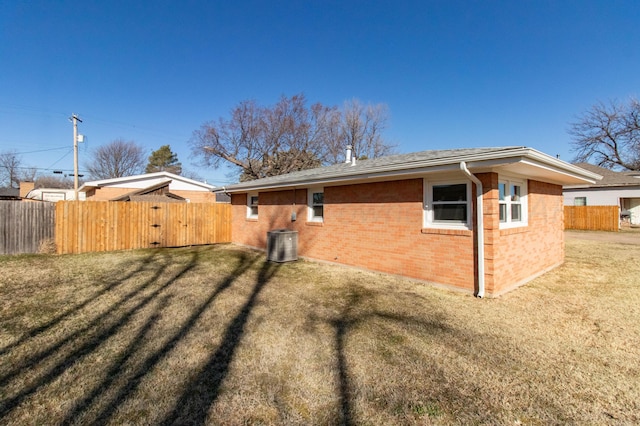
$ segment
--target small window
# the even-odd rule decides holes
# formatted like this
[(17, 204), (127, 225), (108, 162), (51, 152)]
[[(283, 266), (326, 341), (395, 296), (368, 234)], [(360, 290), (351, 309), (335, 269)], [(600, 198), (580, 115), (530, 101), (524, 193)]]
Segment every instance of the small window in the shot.
[(259, 198), (257, 194), (250, 194), (248, 195), (247, 204), (247, 217), (250, 218), (257, 218), (258, 216), (258, 198)]
[(309, 192), (309, 221), (314, 221), (319, 222), (323, 221), (324, 217), (324, 193), (322, 189), (310, 189)]
[(587, 204), (587, 198), (585, 197), (575, 197), (574, 201), (574, 205), (577, 206), (586, 206)]
[(501, 227), (518, 226), (526, 225), (526, 188), (524, 182), (516, 181), (499, 181), (499, 218)]
[(433, 202), (434, 222), (452, 222), (466, 223), (468, 214), (467, 209), (467, 191), (466, 184), (455, 184), (451, 185), (433, 185)]
[(425, 186), (425, 227), (437, 227), (470, 228), (471, 197), (469, 184), (465, 182), (449, 182), (437, 183), (427, 182)]

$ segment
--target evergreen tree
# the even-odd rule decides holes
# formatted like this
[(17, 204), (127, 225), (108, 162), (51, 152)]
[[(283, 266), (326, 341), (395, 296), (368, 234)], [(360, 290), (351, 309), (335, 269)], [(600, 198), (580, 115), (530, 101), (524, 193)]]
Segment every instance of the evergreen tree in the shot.
[(180, 175), (182, 171), (182, 166), (178, 159), (177, 154), (172, 152), (169, 145), (163, 145), (157, 150), (152, 152), (152, 153), (149, 157), (149, 162), (146, 168), (145, 172), (150, 173), (162, 171), (166, 171), (175, 174)]

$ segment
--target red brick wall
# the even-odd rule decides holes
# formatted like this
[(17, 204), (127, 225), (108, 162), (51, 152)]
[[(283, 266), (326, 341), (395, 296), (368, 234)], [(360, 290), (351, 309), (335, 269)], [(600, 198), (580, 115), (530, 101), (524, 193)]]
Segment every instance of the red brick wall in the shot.
[(499, 231), (499, 242), (495, 262), (496, 273), (494, 286), (491, 292), (495, 294), (500, 294), (518, 285), (563, 262), (564, 258), (563, 201), (562, 186), (528, 180), (528, 227), (508, 229)]
[[(409, 179), (397, 181), (328, 187), (324, 188), (324, 223), (307, 223), (307, 191), (302, 189), (261, 193), (259, 197), (259, 217), (256, 221), (246, 217), (246, 194), (233, 194), (232, 199), (232, 238), (235, 243), (261, 248), (266, 248), (266, 235), (269, 230), (283, 228), (298, 230), (298, 255), (311, 258), (345, 264), (439, 283), (473, 292), (477, 290), (474, 235), (471, 231), (423, 229), (423, 179)], [(562, 189), (558, 186), (529, 181), (529, 225), (524, 232), (499, 230), (498, 201), (498, 177), (496, 173), (478, 174), (484, 185), (485, 283), (487, 294), (499, 293), (562, 261), (564, 253), (562, 226)], [(291, 212), (297, 213), (297, 221), (291, 222)]]
[[(262, 248), (266, 247), (266, 233), (271, 229), (286, 228), (298, 231), (298, 255), (421, 279), (471, 290), (474, 286), (473, 243), (470, 231), (456, 232), (442, 231), (422, 232), (423, 214), (422, 204), (423, 192), (423, 179), (412, 179), (399, 181), (329, 187), (324, 187), (324, 223), (307, 223), (307, 191), (303, 189), (296, 191), (294, 206), (294, 191), (260, 192), (259, 197), (259, 217), (257, 221), (246, 218), (246, 194), (232, 195), (232, 239), (236, 243)], [(297, 221), (291, 222), (291, 211), (297, 212)]]

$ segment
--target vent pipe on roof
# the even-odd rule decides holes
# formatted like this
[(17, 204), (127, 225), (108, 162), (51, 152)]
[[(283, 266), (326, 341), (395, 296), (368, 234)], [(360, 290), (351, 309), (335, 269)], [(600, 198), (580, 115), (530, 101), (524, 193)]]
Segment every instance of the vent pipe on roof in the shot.
[(351, 145), (347, 145), (346, 148), (346, 156), (345, 163), (352, 163), (353, 158), (353, 154), (352, 149), (353, 149)]

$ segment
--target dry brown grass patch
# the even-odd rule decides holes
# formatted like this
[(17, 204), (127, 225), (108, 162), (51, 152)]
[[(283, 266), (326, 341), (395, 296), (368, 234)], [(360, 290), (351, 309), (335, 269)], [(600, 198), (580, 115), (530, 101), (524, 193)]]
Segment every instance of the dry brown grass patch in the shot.
[(500, 299), (479, 300), (394, 277), (308, 262), (269, 264), (260, 253), (232, 246), (152, 250), (69, 256), (30, 255), (0, 258), (0, 298), (0, 422), (7, 424), (398, 424), (630, 424), (639, 421), (640, 381), (639, 289), (638, 284), (640, 246), (568, 240), (566, 264)]

